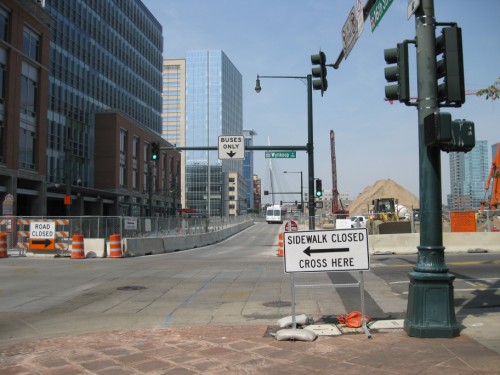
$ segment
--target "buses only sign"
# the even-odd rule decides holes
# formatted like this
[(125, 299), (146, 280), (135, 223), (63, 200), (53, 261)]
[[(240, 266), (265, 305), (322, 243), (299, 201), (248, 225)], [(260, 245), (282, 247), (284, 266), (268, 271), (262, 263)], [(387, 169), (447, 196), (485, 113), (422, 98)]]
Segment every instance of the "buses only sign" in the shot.
[(341, 271), (369, 270), (369, 254), (366, 228), (339, 230), (287, 232), (284, 233), (284, 260), (286, 273), (299, 272), (318, 272)]

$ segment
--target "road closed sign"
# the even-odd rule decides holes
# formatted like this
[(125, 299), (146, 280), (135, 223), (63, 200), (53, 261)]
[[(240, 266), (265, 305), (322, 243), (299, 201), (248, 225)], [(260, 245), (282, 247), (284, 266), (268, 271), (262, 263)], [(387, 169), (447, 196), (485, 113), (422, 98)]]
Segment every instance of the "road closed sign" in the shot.
[(342, 271), (369, 270), (369, 255), (367, 233), (366, 228), (351, 229), (322, 231), (311, 231), (289, 232), (284, 232), (284, 260), (286, 273), (301, 272), (321, 272)]

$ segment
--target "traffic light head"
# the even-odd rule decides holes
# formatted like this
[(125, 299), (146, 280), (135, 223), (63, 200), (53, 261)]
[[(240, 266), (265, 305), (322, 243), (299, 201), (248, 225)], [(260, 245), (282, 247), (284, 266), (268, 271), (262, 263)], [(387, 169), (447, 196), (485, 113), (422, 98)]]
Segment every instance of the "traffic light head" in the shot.
[(159, 145), (157, 142), (153, 142), (151, 145), (151, 153), (150, 158), (151, 156), (151, 161), (156, 161), (159, 159), (159, 155), (160, 151)]
[(315, 191), (316, 197), (321, 197), (322, 195), (322, 181), (319, 179), (317, 179), (316, 182), (316, 193)]
[(438, 83), (438, 102), (444, 102), (449, 106), (460, 107), (465, 101), (465, 90), (464, 79), (463, 56), (461, 28), (455, 26), (453, 27), (446, 27), (441, 30), (441, 35), (436, 40), (436, 56), (442, 54), (442, 59), (436, 62), (436, 76), (438, 80), (444, 78), (441, 84)]
[(408, 43), (398, 43), (396, 48), (384, 49), (384, 58), (387, 64), (397, 64), (389, 66), (384, 69), (384, 74), (387, 82), (397, 82), (397, 84), (389, 85), (385, 87), (385, 95), (388, 100), (398, 100), (401, 102), (410, 102), (409, 85), (409, 74), (408, 51)]
[(312, 67), (312, 76), (315, 78), (312, 83), (314, 90), (321, 90), (322, 96), (325, 90), (326, 91), (328, 87), (328, 83), (326, 78), (327, 74), (326, 63), (326, 56), (324, 52), (321, 51), (317, 54), (311, 55), (311, 63), (316, 66)]

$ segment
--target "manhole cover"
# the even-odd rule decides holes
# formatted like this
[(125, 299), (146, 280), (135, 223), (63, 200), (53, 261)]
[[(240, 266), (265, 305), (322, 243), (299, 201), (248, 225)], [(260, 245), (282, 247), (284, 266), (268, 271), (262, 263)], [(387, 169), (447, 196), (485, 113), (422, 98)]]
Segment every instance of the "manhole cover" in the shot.
[(277, 307), (275, 308), (284, 307), (289, 307), (291, 306), (291, 302), (289, 301), (273, 301), (269, 302), (263, 303), (264, 306), (269, 307)]
[(118, 287), (117, 290), (124, 291), (129, 291), (142, 290), (147, 289), (146, 287), (142, 286), (121, 286), (123, 287)]

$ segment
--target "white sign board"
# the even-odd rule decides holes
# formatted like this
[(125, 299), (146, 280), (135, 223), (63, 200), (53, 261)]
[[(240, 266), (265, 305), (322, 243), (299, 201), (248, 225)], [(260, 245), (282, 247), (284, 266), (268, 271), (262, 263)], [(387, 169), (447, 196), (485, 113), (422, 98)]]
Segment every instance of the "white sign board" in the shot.
[(39, 239), (55, 239), (55, 221), (30, 221), (30, 238)]
[(367, 270), (369, 269), (369, 253), (366, 227), (353, 229), (318, 231), (310, 231), (288, 232), (284, 232), (284, 253), (285, 273), (302, 272), (317, 272)]
[(358, 38), (359, 39), (364, 29), (364, 15), (363, 4), (362, 0), (356, 0), (356, 15), (358, 23), (357, 39)]
[(356, 13), (356, 8), (353, 6), (344, 25), (341, 32), (344, 55), (345, 60), (346, 59), (353, 47), (358, 37), (358, 21)]
[(137, 230), (138, 228), (137, 221), (137, 217), (125, 217), (124, 222), (124, 229), (127, 230)]
[(413, 15), (419, 6), (420, 4), (420, 0), (408, 0), (408, 6), (407, 10), (408, 20)]
[(218, 158), (221, 160), (243, 160), (245, 155), (244, 142), (244, 137), (239, 135), (234, 136), (218, 136)]

